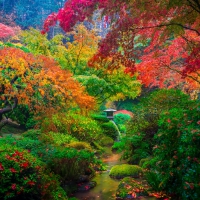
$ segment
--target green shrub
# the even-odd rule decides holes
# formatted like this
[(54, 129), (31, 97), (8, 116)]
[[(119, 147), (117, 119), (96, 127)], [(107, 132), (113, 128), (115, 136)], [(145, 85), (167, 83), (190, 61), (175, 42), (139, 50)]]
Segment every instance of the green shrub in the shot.
[(131, 118), (131, 116), (127, 114), (121, 113), (117, 113), (119, 114), (115, 114), (114, 117), (114, 121), (118, 127), (121, 134), (122, 133), (126, 133), (126, 124)]
[(99, 138), (101, 134), (102, 131), (100, 127), (96, 121), (91, 119), (91, 118), (86, 117), (78, 115), (72, 115), (66, 117), (70, 119), (74, 118), (73, 119), (74, 121), (71, 125), (71, 135), (75, 137), (81, 141), (85, 141), (90, 142), (95, 140)]
[(127, 99), (123, 101), (120, 101), (120, 105), (116, 106), (118, 107), (118, 110), (127, 110), (133, 112), (134, 111), (133, 106), (135, 102), (135, 99)]
[(147, 115), (144, 113), (140, 112), (135, 114), (133, 118), (128, 122), (127, 127), (126, 134), (124, 138), (124, 143), (126, 144), (124, 147), (124, 152), (122, 157), (126, 160), (127, 158), (129, 163), (138, 164), (141, 159), (144, 158), (148, 157), (152, 155), (152, 149), (154, 142), (153, 137), (156, 132), (157, 132), (158, 128), (157, 122), (158, 118), (158, 115)]
[(126, 130), (126, 125), (118, 125), (120, 133), (124, 133), (125, 135), (127, 128)]
[(190, 102), (190, 98), (189, 95), (184, 94), (181, 90), (173, 89), (157, 89), (149, 94), (149, 95), (141, 99), (140, 103), (142, 104), (144, 109), (150, 113), (154, 114), (158, 114), (158, 115), (164, 111), (167, 111), (174, 107), (179, 108), (187, 108), (188, 106), (188, 102)]
[(110, 137), (114, 140), (117, 139), (118, 135), (118, 132), (114, 124), (110, 121), (106, 123), (103, 123), (101, 126), (104, 134)]
[(152, 190), (159, 192), (162, 191), (161, 186), (160, 188), (161, 178), (162, 178), (159, 173), (155, 172), (157, 171), (149, 170), (145, 170), (144, 176), (146, 180), (147, 180), (149, 185), (150, 185)]
[(23, 193), (23, 196), (27, 197), (28, 200), (31, 193), (33, 197), (33, 198), (38, 199), (38, 195), (39, 197), (41, 193), (41, 191), (37, 186), (37, 184), (40, 184), (40, 177), (37, 173), (42, 164), (34, 159), (34, 157), (28, 154), (27, 151), (23, 151), (15, 147), (8, 145), (4, 144), (3, 146), (0, 146), (0, 169), (1, 167), (0, 174), (0, 195), (1, 199), (7, 199), (11, 198), (16, 197), (22, 193)]
[(78, 150), (83, 150), (84, 149), (89, 151), (92, 152), (93, 150), (89, 143), (85, 142), (77, 141), (73, 141), (75, 142), (71, 142), (70, 144), (64, 145), (67, 147), (74, 148)]
[(18, 48), (24, 51), (25, 52), (30, 53), (30, 50), (26, 47), (24, 46), (20, 46), (16, 44), (14, 44), (10, 42), (7, 42), (2, 45), (5, 47), (11, 47)]
[[(14, 200), (21, 199), (23, 200), (42, 199), (46, 200), (49, 199), (57, 200), (59, 197), (64, 200), (67, 199), (64, 190), (60, 189), (59, 183), (55, 176), (50, 177), (50, 174), (45, 173), (45, 167), (43, 163), (28, 153), (28, 152), (14, 146), (6, 144), (2, 145), (4, 146), (0, 146), (0, 198), (5, 200), (10, 199)], [(47, 188), (51, 188), (50, 190)]]
[(69, 134), (74, 137), (81, 141), (85, 141), (89, 142), (93, 141), (98, 138), (102, 131), (100, 127), (95, 120), (92, 120), (92, 119), (73, 112), (70, 112), (65, 115), (65, 114), (54, 115), (50, 118), (46, 118), (42, 124), (42, 131), (46, 132), (47, 133), (51, 131), (54, 132), (64, 133), (65, 134)]
[(100, 123), (102, 123), (109, 122), (109, 119), (105, 116), (103, 115), (93, 114), (92, 113), (91, 118), (99, 122)]
[(142, 173), (142, 168), (136, 165), (123, 164), (121, 165), (117, 165), (112, 167), (110, 172), (109, 175), (114, 178), (121, 178), (129, 176), (132, 177), (139, 177)]
[(65, 114), (61, 113), (58, 114), (60, 115), (56, 114), (51, 116), (44, 119), (41, 124), (41, 131), (46, 133), (51, 132), (66, 133), (64, 134), (70, 133), (67, 131), (70, 131), (70, 127), (68, 127), (68, 123), (69, 123), (66, 119), (66, 118)]
[(96, 142), (94, 140), (91, 144), (94, 149), (95, 149), (97, 153), (101, 153), (100, 154), (104, 152), (104, 148), (98, 143)]
[(17, 121), (20, 125), (22, 127), (27, 129), (32, 128), (36, 125), (37, 122), (36, 121), (34, 118), (34, 114), (30, 112), (30, 110), (28, 106), (29, 105), (19, 105), (14, 109), (13, 110), (9, 116), (11, 119)]
[(49, 160), (48, 165), (51, 170), (56, 174), (58, 174), (61, 178), (63, 184), (70, 180), (76, 180), (80, 175), (85, 174), (88, 168), (91, 164), (96, 162), (94, 155), (94, 154), (85, 150), (79, 150), (72, 148), (63, 148), (61, 149), (57, 149)]
[(150, 149), (151, 142), (149, 145), (148, 140), (145, 140), (145, 134), (143, 133), (139, 133), (132, 136), (128, 136), (128, 135), (124, 137), (118, 142), (115, 143), (112, 148), (113, 150), (117, 150), (119, 152), (123, 152), (122, 157), (122, 159), (127, 159), (128, 163), (134, 164), (138, 164), (141, 159), (144, 158), (149, 157), (151, 154), (151, 147)]
[(126, 143), (125, 142), (124, 138), (123, 138), (119, 141), (115, 141), (112, 147), (112, 150), (115, 151), (120, 152), (124, 151)]
[(151, 159), (151, 157), (147, 157), (149, 158), (144, 158), (140, 160), (139, 165), (139, 166), (143, 168), (147, 168), (147, 165)]
[(162, 89), (160, 90), (156, 90), (148, 95), (141, 99), (134, 111), (134, 117), (128, 122), (127, 126), (126, 137), (125, 136), (126, 144), (125, 149), (123, 157), (128, 159), (129, 163), (137, 164), (143, 158), (151, 156), (153, 152), (153, 146), (155, 146), (155, 142), (154, 137), (158, 130), (158, 121), (162, 112), (166, 112), (170, 110), (170, 109), (174, 107), (179, 108), (188, 108), (193, 107), (194, 102), (190, 100), (188, 95), (184, 94), (180, 90), (168, 89)]
[[(46, 173), (42, 173), (41, 182), (41, 188), (43, 192), (42, 195), (42, 199), (40, 196), (39, 199), (50, 200), (68, 200), (67, 194), (66, 193), (63, 188), (63, 187), (59, 186), (61, 185), (60, 181), (60, 177), (51, 172), (52, 171), (46, 170)], [(21, 198), (19, 199), (21, 200)], [(26, 200), (25, 198), (24, 200)]]
[(31, 129), (27, 131), (22, 134), (23, 137), (26, 137), (34, 140), (38, 140), (38, 139), (41, 134), (41, 130), (39, 129)]
[(102, 137), (99, 142), (101, 144), (99, 145), (105, 146), (109, 146), (113, 145), (114, 141), (111, 137), (107, 136), (102, 136)]
[(131, 116), (127, 114), (119, 113), (118, 113), (114, 115), (114, 122), (118, 125), (123, 125), (124, 124), (131, 119)]
[[(159, 132), (155, 135), (156, 143), (154, 147), (154, 158), (150, 162), (151, 166), (150, 170), (160, 180), (158, 190), (162, 190), (166, 191), (169, 195), (173, 194), (175, 199), (180, 199), (184, 200), (189, 199), (195, 200), (199, 199), (200, 195), (199, 176), (200, 178), (200, 159), (199, 161), (200, 149), (199, 147), (200, 143), (200, 112), (197, 104), (193, 108), (185, 110), (180, 108), (176, 108), (172, 109), (168, 112), (163, 113), (159, 121)], [(151, 185), (153, 181), (149, 181)]]
[(22, 149), (27, 150), (34, 156), (39, 158), (41, 160), (46, 163), (52, 156), (56, 150), (56, 148), (49, 144), (46, 144), (39, 140), (33, 140), (27, 137), (23, 138), (24, 137), (16, 138), (11, 136), (7, 136), (0, 139), (0, 145), (8, 144), (13, 145)]
[(70, 142), (77, 141), (79, 141), (76, 138), (68, 134), (58, 133), (53, 132), (49, 132), (47, 133), (43, 133), (40, 138), (43, 142), (53, 144), (51, 145), (58, 146), (64, 146), (70, 143)]
[(55, 146), (51, 146), (53, 145), (37, 140), (33, 140), (29, 138), (16, 138), (9, 136), (5, 137), (0, 139), (0, 145), (4, 147), (4, 144), (10, 144), (16, 146), (17, 149), (19, 147), (27, 150), (33, 155), (45, 163), (51, 170), (53, 172), (61, 177), (61, 179), (64, 183), (67, 180), (73, 180), (77, 178), (80, 174), (84, 174), (86, 169), (93, 163), (97, 162), (96, 158), (94, 157), (94, 153), (90, 152), (86, 150), (78, 150), (74, 148), (70, 148)]

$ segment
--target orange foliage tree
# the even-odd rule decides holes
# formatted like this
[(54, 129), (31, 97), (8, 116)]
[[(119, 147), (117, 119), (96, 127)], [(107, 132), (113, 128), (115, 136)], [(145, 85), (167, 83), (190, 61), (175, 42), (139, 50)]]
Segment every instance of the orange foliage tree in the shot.
[(0, 50), (0, 102), (1, 106), (0, 113), (0, 128), (4, 126), (7, 123), (9, 123), (9, 119), (6, 114), (10, 112), (19, 104), (28, 105), (30, 110), (41, 115), (43, 113), (58, 112), (61, 110), (66, 109), (70, 107), (78, 107), (82, 109), (89, 109), (93, 108), (94, 104), (94, 99), (85, 93), (83, 87), (81, 87), (79, 83), (73, 79), (71, 73), (65, 70), (62, 70), (58, 64), (52, 59), (45, 56), (35, 56), (30, 53), (26, 53), (19, 49), (13, 48), (4, 48)]

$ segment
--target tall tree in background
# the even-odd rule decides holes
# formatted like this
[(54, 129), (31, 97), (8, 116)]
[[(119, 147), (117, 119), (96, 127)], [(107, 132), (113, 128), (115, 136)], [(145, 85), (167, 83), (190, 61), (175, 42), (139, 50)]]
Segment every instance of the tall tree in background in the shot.
[(5, 23), (5, 21), (8, 16), (12, 17), (13, 21), (23, 29), (26, 29), (30, 27), (36, 27), (41, 28), (44, 21), (47, 16), (52, 12), (58, 11), (58, 9), (62, 7), (64, 4), (65, 0), (4, 0), (0, 1), (0, 7), (1, 15), (3, 16), (2, 20), (0, 17), (0, 22)]
[[(146, 86), (173, 87), (187, 84), (188, 87), (199, 88), (200, 82), (200, 64), (200, 40), (200, 28), (199, 24), (200, 18), (200, 2), (195, 0), (163, 0), (159, 1), (153, 0), (135, 0), (131, 1), (127, 0), (93, 0), (89, 1), (85, 0), (68, 0), (63, 7), (58, 13), (53, 13), (45, 20), (43, 33), (48, 31), (50, 26), (55, 25), (58, 21), (63, 30), (68, 31), (79, 21), (83, 21), (90, 18), (96, 9), (101, 9), (106, 22), (110, 22), (111, 26), (111, 30), (104, 39), (100, 43), (98, 52), (93, 58), (91, 64), (102, 61), (102, 59), (113, 59), (110, 63), (110, 69), (115, 69), (121, 64), (126, 66), (126, 72), (134, 73), (135, 71), (139, 71), (139, 77)], [(141, 43), (140, 49), (137, 45)]]

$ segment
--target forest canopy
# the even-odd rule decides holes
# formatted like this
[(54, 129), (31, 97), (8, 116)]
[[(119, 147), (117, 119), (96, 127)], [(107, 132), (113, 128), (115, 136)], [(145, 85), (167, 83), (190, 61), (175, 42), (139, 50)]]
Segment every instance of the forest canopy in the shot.
[(200, 5), (198, 1), (182, 0), (177, 0), (157, 1), (153, 0), (149, 1), (144, 0), (124, 1), (101, 0), (101, 1), (94, 0), (90, 1), (84, 0), (68, 0), (65, 4), (57, 13), (53, 13), (49, 15), (44, 24), (43, 33), (47, 32), (50, 27), (58, 23), (64, 31), (70, 31), (75, 24), (91, 18), (97, 9), (101, 10), (105, 23), (109, 23), (110, 30), (104, 39), (100, 42), (98, 51), (94, 57), (89, 61), (90, 65), (94, 65), (104, 60), (111, 59), (109, 65), (110, 69), (116, 68), (122, 63), (126, 68), (125, 72), (135, 73), (137, 71), (139, 74), (139, 79), (147, 86), (172, 87), (180, 87), (199, 88), (199, 50), (200, 30), (199, 23)]

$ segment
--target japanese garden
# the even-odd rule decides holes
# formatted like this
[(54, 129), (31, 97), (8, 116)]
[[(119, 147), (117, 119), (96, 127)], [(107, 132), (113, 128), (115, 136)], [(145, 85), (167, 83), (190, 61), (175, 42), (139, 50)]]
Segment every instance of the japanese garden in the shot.
[(150, 200), (200, 200), (200, 0), (194, 0), (7, 0), (0, 0), (0, 200), (127, 200), (131, 199)]

